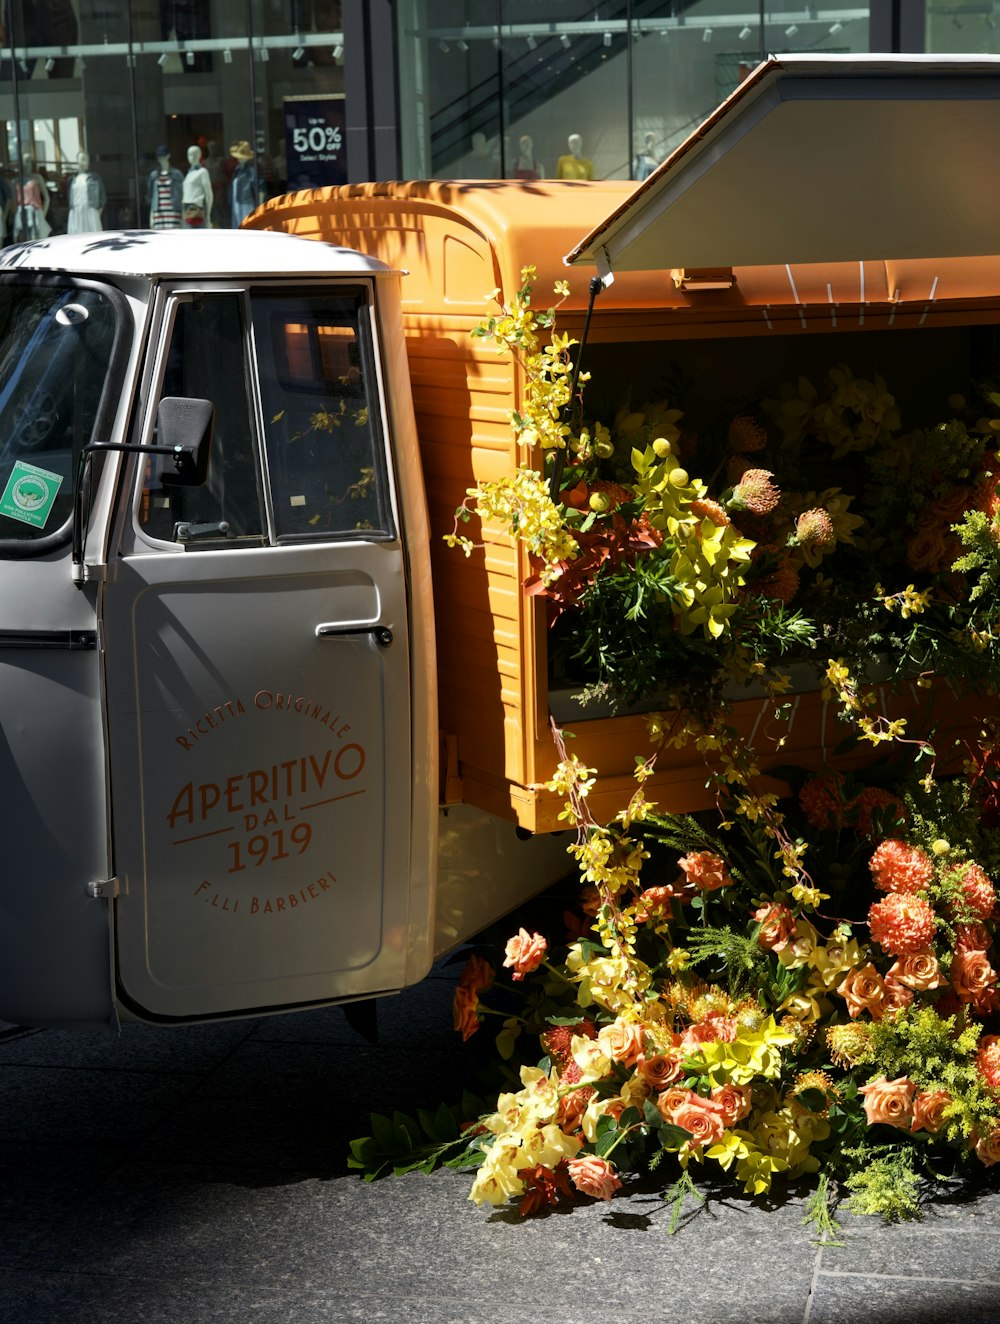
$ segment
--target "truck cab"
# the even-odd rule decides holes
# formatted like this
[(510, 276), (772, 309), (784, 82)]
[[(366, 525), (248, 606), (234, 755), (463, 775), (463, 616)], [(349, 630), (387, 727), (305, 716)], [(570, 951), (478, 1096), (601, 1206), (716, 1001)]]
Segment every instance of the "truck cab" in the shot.
[[(120, 1015), (155, 1021), (185, 1021), (310, 1005), (398, 989), (422, 977), (432, 961), (438, 800), (436, 688), (427, 523), (406, 365), (399, 334), (399, 275), (381, 263), (344, 249), (272, 233), (167, 231), (61, 237), (5, 250), (0, 258), (0, 411), (6, 423), (0, 455), (0, 713), (7, 845), (0, 908), (0, 1016), (15, 1023), (103, 1025)], [(206, 473), (183, 475), (170, 455), (189, 406), (211, 434)]]

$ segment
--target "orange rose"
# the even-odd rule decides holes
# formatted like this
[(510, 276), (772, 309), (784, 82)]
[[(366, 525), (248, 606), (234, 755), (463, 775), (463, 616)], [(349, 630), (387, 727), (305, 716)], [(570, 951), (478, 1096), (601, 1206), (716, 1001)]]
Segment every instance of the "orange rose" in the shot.
[(899, 957), (889, 969), (887, 978), (896, 980), (913, 990), (924, 991), (940, 987), (943, 981), (937, 959), (932, 952), (928, 951)]
[(682, 1062), (686, 1054), (681, 1048), (673, 1049), (669, 1048), (652, 1055), (642, 1054), (636, 1060), (635, 1064), (640, 1075), (654, 1090), (662, 1091), (679, 1079), (682, 1073)]
[(783, 949), (796, 932), (796, 923), (795, 918), (788, 906), (778, 903), (760, 906), (754, 913), (753, 919), (760, 925), (758, 940), (760, 945), (776, 953)]
[(1000, 1126), (992, 1131), (988, 1137), (982, 1138), (972, 1135), (975, 1139), (974, 1151), (976, 1155), (984, 1165), (991, 1166), (1000, 1161)]
[(567, 1166), (570, 1178), (577, 1190), (584, 1194), (597, 1199), (610, 1200), (615, 1192), (622, 1184), (611, 1164), (605, 1159), (588, 1153), (568, 1160)]
[(978, 1003), (982, 1001), (985, 995), (988, 1000), (997, 977), (984, 951), (957, 951), (953, 958), (951, 970), (952, 987), (961, 1001)]
[(455, 990), (453, 1002), (453, 1023), (455, 1031), (460, 1032), (464, 1041), (468, 1040), (479, 1028), (480, 1022), (478, 1013), (479, 1001), (477, 991), (469, 985), (461, 984)]
[(479, 992), (487, 989), (493, 984), (495, 973), (492, 965), (478, 954), (473, 954), (468, 958), (459, 982)]
[(914, 999), (914, 992), (904, 984), (888, 974), (884, 981), (884, 1009), (886, 1013), (902, 1009), (911, 1005)]
[(606, 1055), (615, 1061), (629, 1066), (633, 1066), (644, 1050), (646, 1037), (644, 1029), (633, 1022), (628, 1022), (618, 1018), (611, 1024), (603, 1027), (598, 1034), (598, 1042)]
[(938, 1132), (944, 1124), (944, 1108), (952, 1102), (952, 1096), (944, 1088), (929, 1092), (921, 1091), (914, 1096), (910, 1130), (914, 1132), (922, 1130), (934, 1133)]
[(912, 1121), (914, 1096), (916, 1088), (913, 1082), (904, 1076), (891, 1081), (882, 1076), (859, 1089), (858, 1093), (864, 1096), (864, 1108), (869, 1125), (884, 1124), (908, 1130)]
[(751, 1110), (751, 1096), (749, 1087), (730, 1084), (726, 1084), (711, 1090), (710, 1101), (719, 1111), (725, 1126), (730, 1126), (747, 1117)]
[(513, 971), (512, 977), (516, 981), (523, 980), (524, 976), (538, 968), (542, 961), (547, 950), (547, 940), (539, 933), (530, 934), (522, 927), (517, 935), (508, 940), (505, 949), (504, 967), (511, 967)]
[(692, 1090), (680, 1087), (674, 1087), (660, 1094), (656, 1101), (657, 1108), (664, 1120), (669, 1123), (674, 1122), (676, 1113), (681, 1109), (688, 1106), (700, 1098)]
[(690, 1146), (699, 1147), (716, 1143), (722, 1136), (726, 1126), (722, 1115), (707, 1100), (694, 1095), (692, 1101), (678, 1108), (671, 1119), (673, 1124), (686, 1130), (691, 1133)]
[(851, 970), (836, 990), (847, 1002), (849, 1013), (852, 1019), (858, 1018), (866, 1010), (874, 1020), (882, 1020), (885, 1009), (885, 993), (883, 981), (873, 964), (869, 963), (862, 967)]

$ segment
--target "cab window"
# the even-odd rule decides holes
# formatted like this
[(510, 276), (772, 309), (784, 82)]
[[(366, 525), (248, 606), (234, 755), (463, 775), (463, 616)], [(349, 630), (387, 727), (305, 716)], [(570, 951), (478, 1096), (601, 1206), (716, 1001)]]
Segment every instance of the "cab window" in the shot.
[(255, 454), (251, 380), (249, 375), (240, 294), (206, 294), (179, 297), (175, 309), (160, 397), (193, 397), (211, 400), (215, 407), (215, 425), (207, 483), (200, 486), (178, 487), (162, 481), (162, 475), (172, 467), (169, 458), (151, 457), (147, 464), (139, 514), (140, 528), (151, 537), (183, 544), (193, 550), (225, 544), (259, 546), (267, 540), (259, 468)]
[(383, 449), (364, 290), (334, 292), (252, 293), (251, 303), (265, 448), (276, 540), (280, 543), (329, 538), (376, 538), (392, 536)]

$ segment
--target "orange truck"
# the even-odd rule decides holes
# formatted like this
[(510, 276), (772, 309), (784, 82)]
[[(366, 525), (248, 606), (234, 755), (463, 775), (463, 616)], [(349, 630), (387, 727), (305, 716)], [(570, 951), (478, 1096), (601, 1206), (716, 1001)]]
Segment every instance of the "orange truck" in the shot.
[[(375, 184), (286, 195), (257, 210), (239, 233), (134, 232), (57, 238), (0, 253), (0, 707), (9, 829), (0, 910), (0, 1016), (16, 1024), (96, 1026), (124, 1019), (178, 1023), (369, 1000), (419, 981), (436, 958), (568, 871), (560, 798), (544, 788), (557, 763), (549, 716), (574, 734), (573, 752), (601, 773), (590, 800), (596, 817), (609, 820), (631, 794), (634, 757), (649, 749), (643, 714), (596, 715), (550, 681), (544, 607), (522, 591), (530, 569), (523, 548), (492, 527), (470, 561), (443, 544), (468, 488), (533, 462), (509, 427), (524, 386), (518, 362), (469, 334), (488, 314), (491, 289), (508, 300), (532, 264), (541, 301), (557, 277), (570, 281), (559, 327), (578, 337), (593, 300), (585, 363), (596, 379), (640, 390), (667, 356), (683, 370), (697, 400), (849, 361), (901, 383), (911, 406), (998, 359), (1000, 268), (993, 229), (1000, 88), (996, 59), (769, 60), (644, 184), (507, 181)], [(797, 696), (780, 761), (819, 767), (838, 739), (827, 704), (807, 690)], [(680, 752), (658, 762), (650, 794), (667, 813), (706, 806), (704, 767)], [(734, 719), (748, 733), (770, 719), (766, 697), (738, 700)]]

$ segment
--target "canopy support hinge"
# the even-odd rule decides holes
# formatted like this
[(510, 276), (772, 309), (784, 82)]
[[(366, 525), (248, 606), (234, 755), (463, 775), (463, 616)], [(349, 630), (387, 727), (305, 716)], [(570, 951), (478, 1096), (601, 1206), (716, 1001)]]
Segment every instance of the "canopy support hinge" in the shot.
[(91, 880), (86, 886), (87, 895), (94, 899), (112, 899), (118, 896), (120, 892), (120, 884), (116, 875), (108, 879)]

